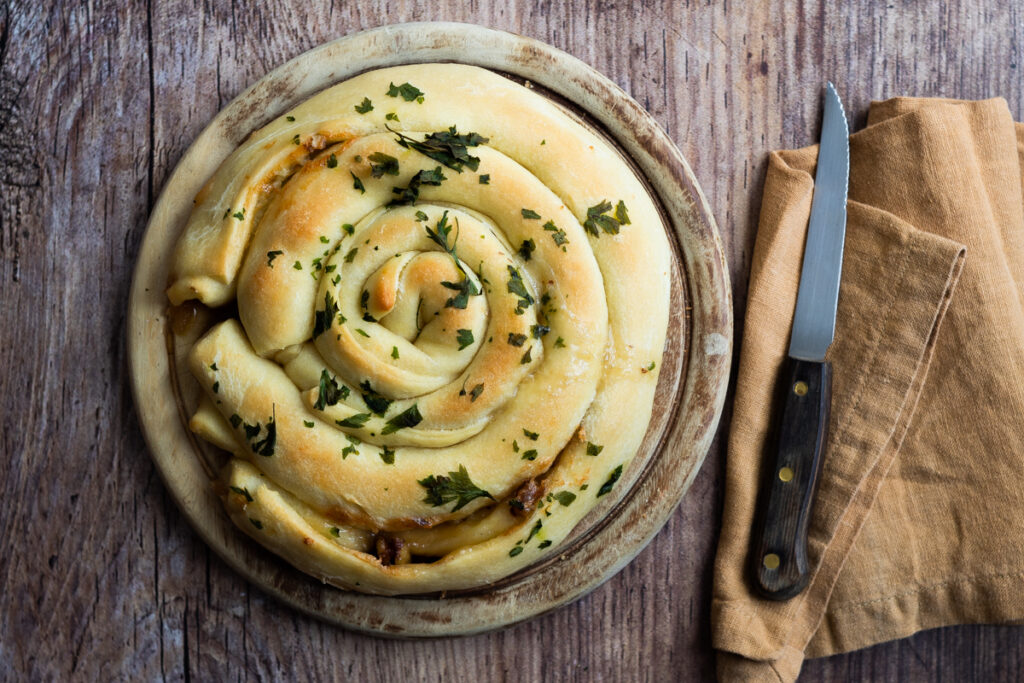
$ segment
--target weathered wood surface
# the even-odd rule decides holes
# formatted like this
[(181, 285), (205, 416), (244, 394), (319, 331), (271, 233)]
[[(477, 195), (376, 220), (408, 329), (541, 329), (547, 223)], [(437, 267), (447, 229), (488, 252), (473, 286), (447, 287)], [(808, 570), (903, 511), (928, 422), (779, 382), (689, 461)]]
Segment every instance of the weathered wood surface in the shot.
[[(162, 184), (191, 140), (226, 102), (273, 67), (327, 39), (386, 23), (419, 20), (470, 21), (539, 38), (576, 55), (616, 81), (654, 115), (689, 158), (717, 216), (729, 258), (739, 327), (767, 150), (804, 145), (817, 136), (819, 84), (827, 77), (839, 84), (855, 127), (862, 126), (869, 100), (899, 94), (976, 98), (1003, 95), (1018, 119), (1024, 114), (1021, 77), (1023, 11), (1004, 3), (796, 3), (573, 2), (313, 2), (291, 3), (180, 2), (120, 3), (6, 0), (0, 10), (0, 274), (0, 392), (3, 422), (0, 485), (0, 679), (168, 679), (233, 680), (298, 676), (356, 680), (516, 679), (657, 680), (674, 675), (697, 679), (714, 675), (707, 620), (713, 549), (722, 502), (722, 448), (719, 440), (690, 492), (663, 532), (629, 567), (598, 590), (570, 607), (500, 632), (462, 639), (400, 643), (355, 635), (291, 611), (248, 586), (205, 547), (170, 503), (142, 442), (126, 380), (124, 320), (130, 275), (149, 209)], [(890, 679), (1021, 680), (1024, 676), (1024, 628), (974, 626), (950, 628), (805, 665), (806, 680)]]

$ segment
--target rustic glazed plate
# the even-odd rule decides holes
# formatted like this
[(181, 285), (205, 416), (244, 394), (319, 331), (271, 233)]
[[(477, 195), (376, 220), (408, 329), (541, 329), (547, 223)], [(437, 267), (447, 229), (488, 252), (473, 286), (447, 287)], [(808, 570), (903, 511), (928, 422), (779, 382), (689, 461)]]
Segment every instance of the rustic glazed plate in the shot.
[[(447, 23), (420, 23), (383, 27), (336, 40), (303, 54), (272, 72), (232, 101), (197, 138), (168, 180), (150, 218), (137, 263), (130, 299), (128, 334), (132, 384), (143, 433), (168, 490), (196, 531), (228, 564), (259, 587), (300, 610), (352, 629), (402, 636), (435, 636), (473, 633), (513, 623), (571, 602), (597, 587), (629, 562), (657, 534), (688, 488), (711, 443), (724, 401), (731, 357), (732, 307), (727, 270), (714, 221), (689, 165), (651, 116), (606, 78), (570, 55), (531, 39), (471, 25)], [(199, 389), (182, 362), (191, 344), (218, 314), (201, 309), (193, 316), (169, 311), (166, 297), (169, 257), (191, 210), (193, 197), (220, 164), (252, 131), (326, 87), (373, 68), (423, 62), (460, 62), (491, 69), (541, 92), (606, 139), (632, 164), (661, 208), (664, 226), (674, 251), (669, 329), (652, 419), (642, 446), (614, 493), (580, 522), (557, 554), (488, 587), (440, 595), (388, 597), (352, 593), (321, 584), (247, 538), (232, 524), (211, 484), (227, 455), (196, 438), (185, 426), (199, 399)]]

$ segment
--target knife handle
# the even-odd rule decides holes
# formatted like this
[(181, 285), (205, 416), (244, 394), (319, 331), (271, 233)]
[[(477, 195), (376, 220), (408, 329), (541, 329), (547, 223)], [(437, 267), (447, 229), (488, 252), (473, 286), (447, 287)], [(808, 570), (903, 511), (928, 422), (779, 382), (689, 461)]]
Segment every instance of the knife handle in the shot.
[(753, 557), (755, 581), (759, 593), (769, 599), (786, 600), (800, 593), (807, 584), (810, 576), (807, 554), (807, 531), (824, 448), (827, 438), (831, 398), (831, 363), (787, 359), (787, 364), (783, 369), (785, 395), (777, 429), (778, 438), (773, 467), (766, 475), (766, 483), (761, 496), (761, 536), (755, 542)]

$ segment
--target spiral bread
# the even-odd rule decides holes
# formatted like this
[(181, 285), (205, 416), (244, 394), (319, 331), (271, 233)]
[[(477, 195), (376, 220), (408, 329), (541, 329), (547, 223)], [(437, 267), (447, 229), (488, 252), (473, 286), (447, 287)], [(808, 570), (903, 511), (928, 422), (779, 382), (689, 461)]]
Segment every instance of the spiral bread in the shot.
[(327, 89), (252, 134), (203, 186), (174, 255), (167, 297), (174, 306), (191, 299), (232, 312), (194, 343), (187, 360), (204, 396), (189, 425), (199, 436), (234, 454), (221, 473), (226, 510), (241, 530), (309, 574), (340, 587), (378, 594), (408, 594), (482, 586), (535, 562), (558, 545), (615, 484), (639, 447), (650, 418), (668, 320), (670, 251), (657, 209), (640, 181), (614, 150), (544, 97), (493, 72), (465, 65), (422, 64), (371, 71)]

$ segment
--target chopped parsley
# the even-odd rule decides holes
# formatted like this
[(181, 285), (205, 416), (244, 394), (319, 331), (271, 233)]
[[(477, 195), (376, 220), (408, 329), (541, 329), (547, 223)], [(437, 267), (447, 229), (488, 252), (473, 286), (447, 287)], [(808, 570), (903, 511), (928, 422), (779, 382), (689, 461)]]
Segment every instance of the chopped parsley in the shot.
[(293, 144), (298, 145), (300, 144), (300, 136), (299, 134), (295, 134), (291, 141)]
[(621, 476), (623, 467), (620, 463), (611, 473), (607, 481), (602, 485), (597, 494), (596, 497), (600, 497), (610, 492)]
[(396, 112), (390, 112), (385, 115), (385, 119), (395, 121), (401, 121), (400, 120)]
[(426, 221), (429, 220), (429, 216), (424, 212), (418, 209), (415, 214), (415, 220), (418, 222)]
[(240, 221), (244, 220), (245, 216), (245, 210), (244, 206), (241, 210), (232, 214), (232, 217)]
[(298, 270), (303, 270), (302, 265), (300, 261), (296, 260), (293, 265), (293, 269)]
[(521, 359), (520, 364), (527, 364), (533, 361), (531, 356), (532, 350), (531, 346), (523, 355)]
[(523, 429), (523, 434), (531, 440), (536, 441), (539, 437), (539, 433), (530, 431), (524, 428)]
[(479, 184), (489, 184), (490, 180), (490, 175), (488, 174), (482, 174), (478, 176)]
[(350, 236), (354, 234), (354, 225), (346, 223), (341, 226), (343, 231)]
[(559, 348), (565, 348), (565, 344), (563, 339), (562, 337), (558, 337), (554, 343), (554, 347)]
[[(274, 407), (272, 416), (269, 417), (266, 426), (267, 433), (263, 439), (256, 441), (252, 444), (252, 449), (254, 453), (265, 457), (269, 457), (273, 455), (276, 447), (276, 423), (275, 419), (276, 413), (276, 407)], [(252, 438), (259, 435), (260, 425), (256, 424), (257, 432)], [(247, 424), (247, 434), (249, 433)]]
[(327, 160), (326, 165), (327, 168), (337, 168), (338, 162), (335, 154), (332, 153)]
[(367, 332), (360, 328), (356, 328), (356, 332), (363, 336), (367, 338), (371, 337), (370, 336)]
[(257, 529), (261, 530), (263, 529), (263, 525), (261, 521), (257, 520), (258, 519), (249, 518), (249, 520), (253, 526)]
[(286, 121), (290, 122), (294, 122), (296, 120), (294, 116), (290, 115), (286, 116)]
[(387, 435), (395, 432), (401, 429), (414, 427), (420, 423), (423, 419), (418, 409), (418, 404), (413, 404), (412, 406), (388, 420), (381, 432), (382, 435)]
[(552, 233), (552, 238), (557, 246), (562, 246), (569, 243), (569, 241), (564, 230), (558, 228), (553, 222), (549, 220), (544, 225), (544, 230)]
[(389, 88), (386, 94), (391, 97), (397, 98), (399, 96), (407, 102), (415, 101), (422, 104), (424, 97), (424, 93), (416, 87), (407, 82), (397, 86), (390, 82)]
[(210, 370), (215, 372), (219, 370), (215, 361), (213, 363), (209, 365)]
[(371, 164), (371, 173), (374, 178), (380, 178), (386, 174), (396, 176), (399, 174), (399, 162), (395, 157), (379, 152), (375, 152), (368, 157)]
[(618, 234), (621, 226), (630, 224), (626, 206), (621, 199), (614, 211), (614, 215), (609, 215), (613, 208), (611, 201), (605, 200), (587, 209), (587, 217), (584, 222), (584, 228), (594, 236), (600, 236), (600, 231), (610, 234)]
[(253, 502), (254, 498), (246, 488), (234, 486), (230, 486), (230, 490), (240, 495), (244, 496), (247, 502)]
[(418, 199), (419, 192), (422, 185), (440, 186), (442, 181), (447, 179), (443, 174), (440, 165), (433, 170), (421, 170), (410, 179), (408, 186), (404, 188), (398, 187), (393, 188), (392, 193), (398, 197), (391, 201), (387, 206), (413, 205)]
[(550, 327), (540, 324), (531, 325), (531, 336), (536, 339), (540, 339), (541, 338), (550, 332)]
[(303, 420), (303, 423), (306, 428), (314, 428), (315, 424), (313, 421), (309, 421)]
[(544, 540), (538, 545), (538, 549), (544, 549), (552, 545), (552, 541), (550, 540)]
[(364, 97), (363, 101), (359, 105), (355, 105), (354, 109), (358, 113), (365, 114), (373, 110), (373, 106), (371, 101), (368, 97)]
[(325, 306), (323, 310), (315, 310), (314, 321), (314, 327), (312, 337), (314, 340), (321, 334), (330, 330), (333, 325), (334, 317), (339, 314), (339, 309), (335, 300), (331, 293), (326, 291), (324, 300)]
[(354, 259), (358, 252), (358, 247), (354, 247), (348, 252), (344, 258), (345, 263), (352, 263)]
[(389, 131), (397, 135), (396, 141), (403, 147), (414, 150), (460, 173), (466, 167), (473, 171), (478, 170), (480, 159), (469, 154), (467, 148), (476, 146), (488, 142), (488, 138), (481, 136), (474, 132), (459, 134), (455, 126), (451, 126), (447, 131), (436, 132), (428, 134), (423, 141), (418, 141), (388, 127)]
[(536, 248), (535, 242), (531, 239), (528, 239), (523, 241), (519, 248), (518, 253), (523, 259), (525, 261), (531, 260), (532, 254)]
[(399, 351), (397, 346), (393, 346), (391, 354), (392, 359), (399, 359)]
[(484, 389), (484, 385), (485, 384), (481, 383), (474, 386), (469, 393), (471, 402), (475, 402), (475, 401), (482, 393)]
[(603, 449), (603, 445), (594, 444), (588, 441), (586, 448), (586, 455), (591, 456), (596, 456), (600, 454)]
[(531, 209), (525, 208), (521, 208), (521, 214), (524, 219), (539, 220), (541, 217), (541, 215)]
[(380, 456), (383, 462), (388, 465), (393, 465), (395, 461), (395, 457), (396, 451), (390, 448), (385, 445), (380, 453)]
[(509, 551), (509, 557), (515, 557), (523, 552), (523, 547), (518, 545)]
[(237, 414), (232, 414), (229, 420), (233, 428), (237, 429), (242, 422), (242, 418)]
[(528, 337), (524, 334), (518, 333), (513, 333), (509, 332), (508, 337), (507, 344), (517, 347), (521, 347), (526, 341)]
[(458, 341), (460, 351), (474, 343), (474, 336), (471, 330), (465, 329), (457, 329), (457, 343)]
[(450, 511), (455, 512), (477, 498), (484, 497), (494, 500), (493, 496), (487, 491), (476, 486), (472, 481), (465, 466), (460, 464), (457, 472), (450, 471), (447, 476), (439, 475), (431, 475), (417, 482), (428, 491), (422, 501), (436, 507), (445, 505), (450, 502), (456, 501), (456, 505)]
[(371, 386), (369, 381), (367, 380), (360, 383), (360, 388), (362, 393), (362, 397), (368, 408), (374, 413), (380, 416), (384, 415), (393, 401), (374, 391)]
[(365, 188), (361, 179), (355, 175), (351, 170), (350, 174), (353, 180), (353, 188), (360, 191), (362, 195), (365, 194)]
[(364, 426), (366, 422), (370, 419), (371, 415), (370, 413), (357, 413), (343, 420), (336, 420), (336, 424), (341, 427), (350, 428), (360, 428)]
[(346, 435), (346, 440), (350, 443), (342, 451), (342, 460), (346, 459), (349, 454), (359, 455), (360, 453), (356, 447), (362, 443), (360, 439), (351, 435)]
[(569, 506), (577, 498), (576, 494), (564, 489), (563, 491), (559, 491), (553, 494), (554, 499), (558, 501), (563, 506)]
[(535, 449), (529, 449), (524, 452), (521, 459), (531, 461), (535, 460), (539, 452)]
[(524, 542), (524, 545), (529, 543), (532, 539), (541, 529), (543, 525), (542, 520), (538, 519), (535, 524), (532, 528)]
[(215, 381), (212, 386), (212, 390), (214, 394), (219, 393), (219, 381)]
[(517, 269), (510, 265), (507, 267), (510, 277), (507, 283), (507, 291), (517, 295), (520, 299), (517, 306), (516, 313), (521, 315), (527, 307), (536, 302), (527, 289), (525, 283)]

